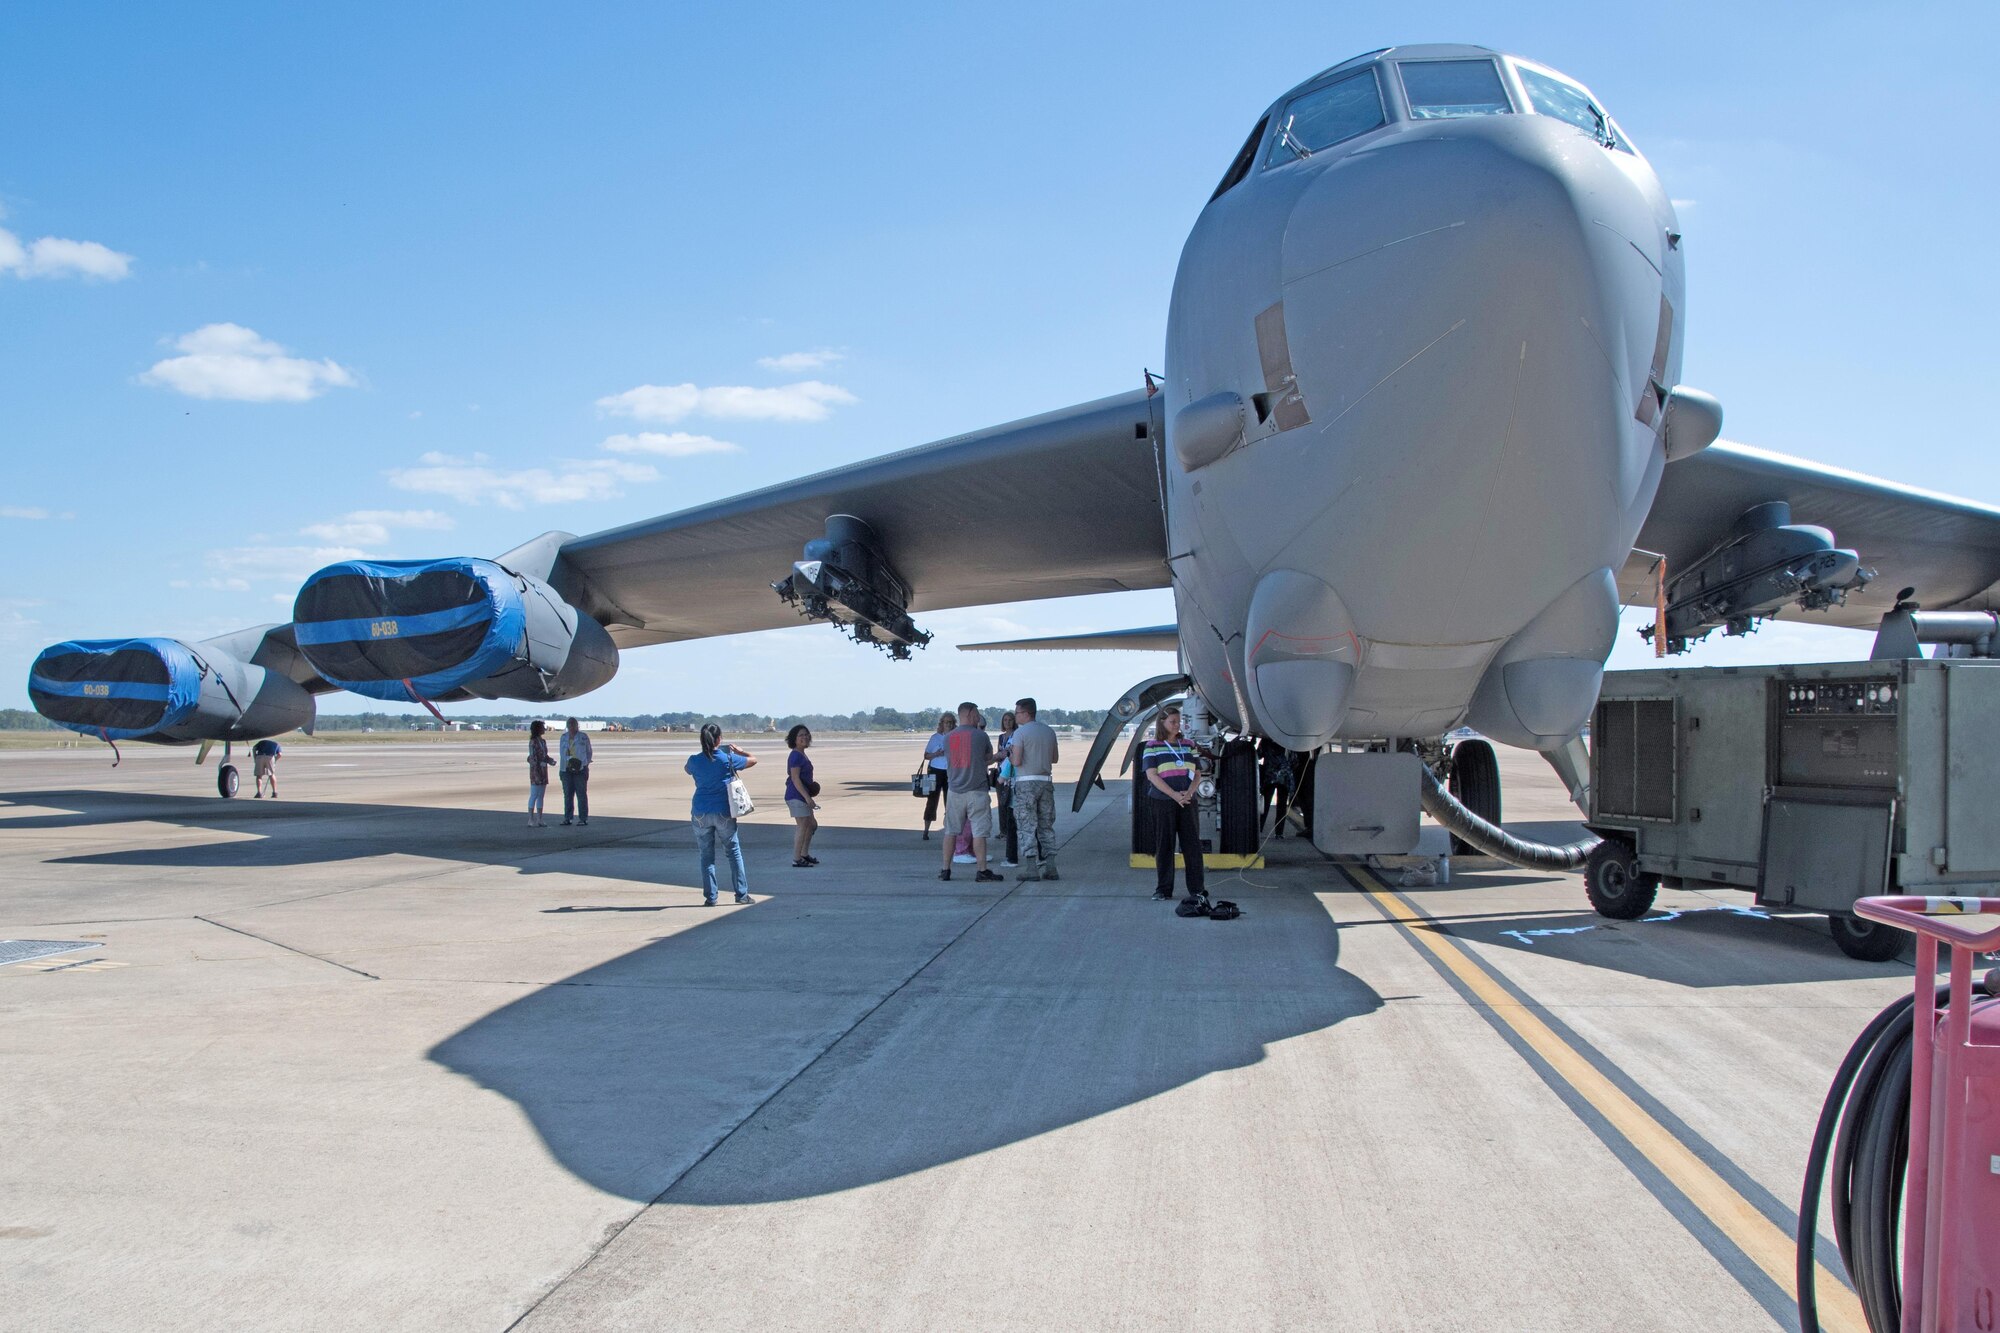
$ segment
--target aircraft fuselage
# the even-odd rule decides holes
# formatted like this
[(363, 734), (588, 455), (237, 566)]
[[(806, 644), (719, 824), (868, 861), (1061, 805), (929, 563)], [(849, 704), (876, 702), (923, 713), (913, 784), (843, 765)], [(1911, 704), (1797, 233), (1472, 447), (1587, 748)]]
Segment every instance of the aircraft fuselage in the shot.
[[(1666, 396), (1678, 382), (1684, 281), (1675, 211), (1650, 166), (1588, 102), (1596, 132), (1534, 108), (1526, 78), (1548, 98), (1552, 72), (1472, 47), (1407, 47), (1348, 62), (1294, 89), (1266, 115), (1240, 178), (1209, 202), (1183, 250), (1169, 318), (1165, 383), (1165, 508), (1184, 663), (1213, 710), (1234, 725), (1303, 751), (1340, 739), (1437, 736), (1463, 722), (1508, 743), (1546, 749), (1572, 737), (1587, 718), (1618, 623), (1617, 572), (1650, 508), (1665, 460)], [(1477, 113), (1435, 101), (1437, 87), (1457, 88), (1475, 62), (1491, 62), (1508, 108)], [(1316, 149), (1309, 141), (1366, 122), (1367, 82), (1385, 123)]]

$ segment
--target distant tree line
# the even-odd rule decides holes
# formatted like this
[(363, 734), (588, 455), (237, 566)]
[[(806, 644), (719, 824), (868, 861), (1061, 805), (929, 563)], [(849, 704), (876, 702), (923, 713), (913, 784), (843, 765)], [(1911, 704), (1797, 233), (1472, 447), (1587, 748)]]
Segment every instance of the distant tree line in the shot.
[[(956, 709), (953, 703), (909, 712), (883, 707), (846, 714), (709, 714), (688, 711), (618, 716), (580, 710), (574, 715), (611, 721), (632, 730), (649, 731), (676, 726), (694, 728), (714, 720), (732, 735), (762, 731), (768, 722), (781, 732), (800, 722), (819, 731), (931, 731), (939, 715)], [(425, 716), (376, 712), (320, 714), (316, 728), (327, 731), (398, 731), (435, 725)], [(1104, 710), (1078, 710), (1044, 707), (1040, 719), (1052, 725), (1074, 725), (1095, 731), (1105, 717)], [(0, 709), (0, 730), (19, 731), (55, 730), (57, 726), (30, 710)], [(451, 720), (495, 728), (510, 728), (547, 714), (454, 714)], [(989, 727), (997, 727), (1001, 713), (1012, 703), (983, 705)]]
[[(796, 724), (827, 731), (931, 731), (940, 714), (955, 710), (954, 703), (904, 712), (886, 706), (847, 714), (784, 714), (742, 713), (716, 714), (688, 711), (618, 715), (578, 710), (573, 716), (601, 719), (639, 732), (675, 727), (694, 728), (713, 720), (731, 734), (760, 732), (769, 724), (781, 732)], [(373, 712), (319, 715), (318, 728), (325, 731), (400, 730), (434, 725), (428, 717)], [(1052, 725), (1075, 725), (1094, 730), (1105, 719), (1104, 709), (1078, 710), (1044, 707), (1040, 719)], [(526, 713), (481, 715), (453, 713), (451, 720), (505, 729), (525, 724), (534, 717), (563, 717), (571, 714)], [(982, 706), (989, 726), (997, 727), (1000, 715), (1012, 702)], [(35, 714), (0, 714), (33, 718), (37, 725), (46, 726)]]

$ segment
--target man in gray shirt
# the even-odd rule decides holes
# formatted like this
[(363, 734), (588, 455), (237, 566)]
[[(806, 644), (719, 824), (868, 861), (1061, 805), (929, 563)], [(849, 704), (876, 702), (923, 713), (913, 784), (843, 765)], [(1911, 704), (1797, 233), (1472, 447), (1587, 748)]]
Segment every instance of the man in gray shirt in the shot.
[(1023, 850), (1024, 864), (1017, 877), (1022, 880), (1060, 879), (1054, 861), (1055, 798), (1051, 773), (1058, 758), (1058, 741), (1054, 730), (1037, 719), (1037, 704), (1033, 698), (1018, 699), (1015, 710), (1018, 724), (1008, 753), (1013, 766), (1013, 808)]
[(950, 881), (954, 846), (959, 828), (969, 822), (978, 868), (974, 882), (998, 882), (1001, 878), (986, 866), (986, 844), (993, 832), (993, 814), (989, 794), (989, 771), (993, 762), (993, 748), (978, 707), (968, 701), (958, 706), (959, 725), (946, 735), (947, 795), (941, 880)]

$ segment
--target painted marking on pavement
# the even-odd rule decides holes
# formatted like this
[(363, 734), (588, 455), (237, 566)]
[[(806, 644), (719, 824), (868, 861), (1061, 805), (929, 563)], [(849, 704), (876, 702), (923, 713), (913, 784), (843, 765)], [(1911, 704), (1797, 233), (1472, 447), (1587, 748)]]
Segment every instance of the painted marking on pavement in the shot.
[[(1754, 908), (1725, 904), (1699, 908), (1665, 909), (1657, 914), (1644, 917), (1633, 923), (1637, 925), (1656, 924), (1671, 922), (1686, 916), (1712, 912), (1720, 912), (1763, 920), (1770, 919), (1770, 913)], [(1574, 927), (1521, 930), (1506, 930), (1499, 933), (1519, 940), (1524, 945), (1532, 947), (1535, 938), (1581, 934), (1601, 929), (1600, 925), (1594, 923)], [(1402, 887), (1424, 887), (1421, 885), (1405, 885)]]
[[(1473, 1000), (1495, 1026), (1502, 1026), (1539, 1060), (1545, 1079), (1558, 1080), (1592, 1109), (1608, 1129), (1644, 1158), (1648, 1165), (1787, 1297), (1794, 1297), (1795, 1242), (1711, 1167), (1551, 1028), (1538, 1014), (1513, 996), (1448, 931), (1366, 869), (1342, 867), (1350, 879), (1381, 911), (1429, 954), (1434, 966)], [(1867, 1322), (1854, 1295), (1824, 1263), (1817, 1264), (1821, 1325), (1831, 1333), (1868, 1333)], [(1792, 1316), (1746, 1283), (1746, 1288), (1783, 1325), (1789, 1327)], [(1727, 1270), (1733, 1267), (1722, 1254), (1715, 1255)]]
[(25, 972), (48, 973), (77, 971), (90, 972), (111, 970), (128, 966), (126, 962), (102, 959), (65, 961), (61, 959), (48, 959), (15, 964), (16, 971)]
[(1599, 929), (1594, 924), (1562, 928), (1547, 928), (1528, 930), (1507, 930), (1500, 933), (1520, 940), (1525, 945), (1532, 946), (1534, 938), (1541, 937), (1579, 934)]

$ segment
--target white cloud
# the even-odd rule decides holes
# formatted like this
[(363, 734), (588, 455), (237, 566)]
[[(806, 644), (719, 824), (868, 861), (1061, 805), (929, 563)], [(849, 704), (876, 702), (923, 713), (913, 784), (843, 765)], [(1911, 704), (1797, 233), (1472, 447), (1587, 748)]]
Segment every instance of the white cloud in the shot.
[(182, 355), (159, 361), (139, 377), (141, 382), (170, 389), (195, 398), (263, 402), (302, 402), (317, 397), (329, 387), (351, 387), (357, 384), (352, 372), (330, 360), (315, 361), (286, 355), (287, 349), (258, 335), (255, 331), (230, 322), (206, 325), (173, 341)]
[(758, 358), (757, 363), (760, 367), (790, 373), (820, 369), (845, 359), (845, 353), (834, 349), (820, 348), (815, 350), (794, 352), (775, 356)]
[(655, 481), (660, 473), (651, 465), (614, 459), (564, 460), (554, 468), (501, 469), (493, 466), (484, 454), (461, 457), (431, 451), (420, 457), (419, 466), (388, 471), (390, 484), (407, 491), (444, 495), (473, 506), (489, 502), (504, 508), (519, 509), (531, 504), (605, 500), (622, 494), (622, 484)]
[(609, 452), (623, 454), (636, 453), (678, 458), (707, 454), (740, 452), (740, 446), (708, 436), (679, 432), (666, 433), (644, 432), (636, 434), (616, 434), (604, 439), (601, 447)]
[(409, 529), (445, 532), (454, 526), (454, 520), (448, 515), (432, 510), (411, 510), (403, 511), (365, 510), (351, 512), (335, 520), (308, 525), (300, 530), (301, 535), (332, 543), (362, 546), (378, 546), (387, 543), (392, 529)]
[(52, 517), (50, 511), (40, 507), (5, 505), (0, 507), (0, 518), (27, 520), (45, 520)]
[(1670, 201), (1677, 212), (1685, 212), (1693, 209), (1698, 206), (1698, 201), (1694, 199), (1687, 199), (1677, 198)]
[(248, 546), (213, 550), (207, 553), (206, 562), (216, 575), (202, 586), (238, 591), (247, 589), (250, 581), (277, 580), (298, 583), (323, 566), (341, 560), (363, 558), (366, 553), (350, 546)]
[(110, 249), (100, 243), (52, 237), (43, 237), (24, 244), (14, 233), (0, 228), (0, 274), (11, 272), (20, 278), (49, 278), (74, 276), (115, 282), (129, 276), (133, 257)]
[(854, 404), (858, 399), (844, 388), (814, 379), (776, 387), (671, 385), (644, 385), (597, 400), (597, 406), (612, 414), (650, 422), (674, 422), (691, 415), (740, 420), (817, 421), (826, 419), (834, 407)]
[(212, 578), (204, 580), (200, 586), (208, 590), (238, 592), (248, 591), (250, 586), (248, 580), (238, 577)]

